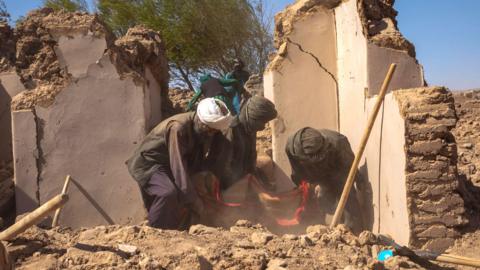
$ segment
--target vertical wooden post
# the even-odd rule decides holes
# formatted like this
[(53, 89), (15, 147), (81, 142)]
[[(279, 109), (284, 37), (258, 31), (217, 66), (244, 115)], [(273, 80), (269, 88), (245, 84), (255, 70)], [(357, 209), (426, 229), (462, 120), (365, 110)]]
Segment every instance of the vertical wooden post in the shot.
[[(380, 108), (382, 104), (388, 88), (390, 82), (394, 72), (396, 68), (396, 64), (392, 63), (388, 71), (381, 88), (379, 95), (378, 95), (374, 109), (368, 121), (367, 127), (364, 133), (354, 160), (349, 172), (343, 191), (330, 226), (331, 229), (336, 226), (342, 216), (344, 208), (348, 199), (350, 192), (354, 182), (357, 171), (357, 169), (364, 151), (369, 137), (377, 116)], [(353, 214), (359, 214), (358, 212)]]
[[(57, 226), (59, 217), (61, 211), (61, 207), (57, 209), (54, 215), (54, 217), (52, 223), (52, 228)], [(70, 175), (67, 175), (61, 194), (66, 194), (70, 181)]]

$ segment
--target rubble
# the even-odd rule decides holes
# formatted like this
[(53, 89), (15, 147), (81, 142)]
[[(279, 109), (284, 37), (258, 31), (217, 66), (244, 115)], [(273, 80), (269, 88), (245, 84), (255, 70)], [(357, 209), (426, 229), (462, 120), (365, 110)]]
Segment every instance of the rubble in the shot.
[[(107, 268), (124, 269), (372, 269), (373, 265), (383, 266), (371, 254), (371, 244), (360, 245), (349, 245), (358, 238), (344, 227), (323, 231), (319, 238), (309, 238), (305, 236), (298, 238), (279, 237), (268, 232), (260, 225), (245, 226), (243, 221), (229, 230), (202, 226), (194, 228), (195, 233), (154, 229), (143, 225), (123, 226), (103, 226), (86, 229), (71, 230), (58, 228), (49, 230), (33, 227), (16, 239), (7, 244), (7, 249), (10, 253), (17, 269), (103, 269)], [(408, 265), (409, 269), (426, 269), (406, 258), (397, 256), (392, 260), (384, 263), (384, 269), (398, 269), (399, 266)], [(268, 241), (256, 242), (257, 236)], [(387, 247), (378, 246), (382, 249)]]

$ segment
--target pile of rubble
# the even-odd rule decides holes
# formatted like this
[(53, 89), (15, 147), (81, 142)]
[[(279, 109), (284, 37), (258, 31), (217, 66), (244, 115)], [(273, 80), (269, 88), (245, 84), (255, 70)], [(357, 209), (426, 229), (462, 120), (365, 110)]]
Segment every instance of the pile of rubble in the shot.
[(375, 235), (366, 231), (357, 236), (353, 235), (346, 227), (340, 225), (333, 230), (321, 225), (308, 227), (305, 234), (297, 235), (286, 234), (282, 236), (274, 235), (260, 225), (252, 225), (249, 221), (241, 220), (229, 229), (212, 228), (201, 225), (193, 225), (188, 232), (161, 230), (142, 225), (136, 226), (104, 226), (74, 231), (63, 229), (44, 230), (36, 227), (32, 228), (6, 246), (18, 269), (135, 269), (266, 269), (270, 270), (293, 269), (426, 269), (427, 265), (421, 266), (405, 257), (396, 256), (382, 263), (374, 259), (379, 251), (387, 248), (377, 243)]

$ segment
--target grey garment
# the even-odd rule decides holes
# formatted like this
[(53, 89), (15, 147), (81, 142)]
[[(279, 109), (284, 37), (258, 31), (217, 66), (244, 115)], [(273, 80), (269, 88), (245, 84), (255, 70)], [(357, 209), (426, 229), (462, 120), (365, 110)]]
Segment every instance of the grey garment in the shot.
[(244, 176), (249, 173), (254, 173), (255, 169), (257, 153), (256, 152), (256, 132), (251, 133), (246, 130), (243, 125), (239, 124), (230, 128), (222, 134), (218, 134), (213, 138), (206, 164), (208, 165), (205, 169), (210, 171), (216, 175), (220, 180), (221, 186), (222, 189), (226, 189)]
[(243, 102), (240, 113), (238, 117), (238, 122), (249, 132), (254, 132), (259, 131), (264, 129), (266, 123), (272, 120), (277, 116), (277, 112), (273, 103), (269, 100), (263, 97), (259, 96), (254, 96)]
[[(349, 171), (354, 159), (354, 155), (347, 138), (343, 135), (335, 131), (325, 129), (315, 130), (315, 132), (307, 132), (308, 137), (299, 136), (301, 132), (305, 132), (305, 129), (313, 129), (311, 128), (305, 128), (300, 130), (288, 139), (286, 148), (286, 152), (290, 162), (292, 170), (292, 181), (298, 185), (304, 180), (310, 183), (319, 185), (323, 189), (324, 193), (318, 200), (319, 204), (324, 205), (331, 204), (334, 209), (341, 196)], [(344, 217), (349, 226), (357, 227), (362, 227), (362, 220), (360, 216), (360, 211), (356, 188), (352, 187), (347, 203)], [(298, 150), (299, 142), (299, 138), (306, 139), (308, 147)], [(315, 137), (320, 135), (321, 138)]]
[(138, 181), (141, 186), (145, 186), (151, 178), (153, 174), (161, 168), (168, 168), (169, 172), (172, 176), (173, 183), (176, 187), (181, 195), (187, 203), (195, 201), (196, 193), (190, 179), (190, 175), (200, 170), (204, 159), (204, 146), (200, 138), (194, 130), (195, 126), (195, 112), (190, 112), (173, 116), (163, 121), (152, 130), (145, 138), (133, 155), (127, 162), (128, 169), (133, 178)]
[(288, 139), (286, 147), (286, 153), (289, 159), (292, 169), (292, 179), (297, 185), (303, 180), (307, 180), (308, 182), (321, 184), (324, 186), (328, 186), (330, 190), (334, 190), (341, 193), (352, 163), (353, 163), (354, 155), (347, 138), (343, 135), (335, 131), (324, 129), (316, 130), (322, 138), (310, 140), (317, 142), (321, 142), (322, 146), (317, 146), (309, 145), (311, 149), (315, 148), (321, 152), (312, 154), (310, 159), (303, 153), (293, 151), (295, 140), (304, 129), (302, 129)]

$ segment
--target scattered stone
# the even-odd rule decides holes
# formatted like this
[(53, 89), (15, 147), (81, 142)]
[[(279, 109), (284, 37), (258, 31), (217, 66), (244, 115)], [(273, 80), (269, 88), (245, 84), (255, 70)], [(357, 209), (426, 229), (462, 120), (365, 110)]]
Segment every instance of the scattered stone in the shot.
[(205, 225), (198, 224), (196, 225), (192, 225), (189, 229), (189, 234), (195, 235), (204, 234), (214, 233), (214, 232), (218, 231), (217, 229), (210, 227), (205, 226)]
[(138, 248), (136, 246), (125, 244), (119, 244), (118, 247), (118, 249), (130, 255), (136, 254), (138, 252)]
[(290, 234), (286, 234), (282, 236), (283, 239), (291, 241), (293, 240), (297, 240), (300, 238), (296, 235)]
[(300, 244), (305, 247), (308, 246), (313, 246), (314, 244), (312, 240), (306, 235), (302, 235), (301, 237), (300, 235)]
[(251, 241), (256, 244), (264, 245), (269, 241), (273, 239), (273, 234), (261, 232), (254, 232), (251, 236)]
[(246, 220), (238, 220), (235, 224), (235, 226), (241, 227), (245, 227), (249, 228), (252, 227), (252, 223), (250, 221)]
[(358, 238), (358, 241), (361, 246), (369, 244), (368, 245), (374, 244), (377, 242), (377, 238), (376, 237), (372, 232), (368, 231), (365, 231), (361, 232)]

